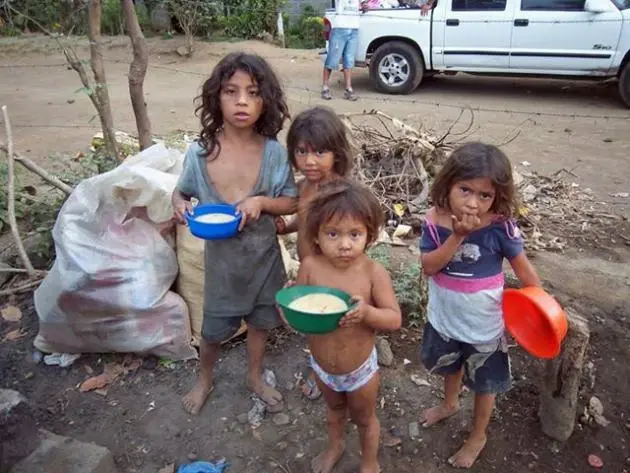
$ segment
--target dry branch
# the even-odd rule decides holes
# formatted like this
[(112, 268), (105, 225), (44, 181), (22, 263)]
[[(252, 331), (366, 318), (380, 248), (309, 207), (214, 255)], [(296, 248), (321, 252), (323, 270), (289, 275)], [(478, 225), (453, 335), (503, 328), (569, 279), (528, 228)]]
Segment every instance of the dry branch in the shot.
[[(429, 182), (441, 165), (451, 147), (446, 140), (448, 134), (438, 138), (425, 130), (415, 128), (394, 117), (377, 110), (372, 110), (367, 112), (342, 114), (341, 118), (349, 129), (357, 152), (354, 174), (362, 181), (370, 187), (392, 219), (400, 212), (395, 207), (400, 203), (411, 213), (422, 212), (428, 208)], [(377, 120), (380, 126), (376, 127), (357, 123), (354, 119), (360, 117), (371, 117)]]
[[(24, 12), (17, 9), (5, 2), (6, 8), (13, 13), (23, 17), (37, 26), (44, 34), (53, 39), (61, 50), (69, 66), (77, 72), (84, 89), (92, 102), (99, 116), (104, 137), (106, 150), (113, 157), (118, 156), (111, 111), (104, 71), (102, 52), (102, 45), (100, 41), (101, 9), (100, 0), (89, 0), (88, 6), (89, 32), (90, 45), (93, 67), (99, 68), (98, 62), (100, 59), (100, 70), (102, 70), (102, 76), (95, 76), (96, 85), (92, 87), (90, 80), (81, 60), (73, 49), (62, 42), (57, 34), (54, 34), (38, 21)], [(104, 89), (104, 93), (97, 94), (98, 89)], [(95, 53), (101, 53), (98, 58), (93, 57)], [(101, 101), (101, 97), (106, 97), (106, 102)], [(98, 44), (93, 40), (95, 36), (98, 40)], [(93, 36), (93, 30), (99, 34)], [(94, 64), (95, 58), (97, 64)]]
[[(22, 165), (27, 169), (40, 177), (45, 181), (64, 192), (65, 194), (69, 195), (73, 192), (73, 188), (52, 175), (29, 159), (21, 155), (14, 151), (13, 154), (14, 160)], [(8, 149), (4, 144), (0, 143), (0, 149), (8, 154), (9, 153)]]
[(101, 122), (104, 138), (105, 145), (108, 155), (113, 156), (117, 156), (117, 149), (114, 128), (103, 58), (103, 50), (101, 32), (101, 20), (102, 8), (100, 0), (90, 0), (88, 7), (88, 37), (90, 41), (90, 62), (94, 77), (95, 83), (94, 88), (91, 92), (91, 96), (96, 98), (95, 104), (98, 103), (97, 110)]
[(22, 292), (27, 291), (37, 286), (42, 282), (39, 278), (36, 280), (34, 280), (20, 286), (18, 286), (4, 290), (0, 291), (0, 297), (8, 296)]
[(17, 247), (20, 258), (30, 277), (35, 275), (35, 270), (27, 254), (20, 236), (15, 211), (14, 157), (12, 132), (9, 118), (7, 106), (3, 104), (2, 110), (7, 138), (8, 148), (7, 156), (8, 160), (8, 197), (7, 202), (9, 223), (13, 238)]
[[(457, 118), (442, 131), (434, 135), (423, 127), (416, 128), (378, 110), (350, 113), (341, 115), (342, 120), (349, 130), (356, 153), (354, 175), (371, 189), (387, 212), (389, 219), (416, 226), (420, 223), (429, 207), (428, 196), (431, 182), (454, 147), (467, 140), (476, 129), (473, 110), (463, 109)], [(572, 240), (587, 242), (591, 241), (598, 242), (601, 234), (611, 234), (604, 229), (611, 227), (610, 220), (621, 221), (622, 217), (601, 211), (590, 192), (579, 190), (577, 184), (571, 184), (558, 177), (562, 170), (550, 176), (546, 176), (526, 170), (515, 171), (514, 177), (521, 204), (516, 216), (518, 224), (525, 238), (525, 244), (528, 250), (562, 250), (567, 246), (567, 235), (573, 235)], [(514, 128), (498, 146), (503, 146), (517, 139), (522, 128), (531, 119), (527, 119)], [(623, 230), (619, 230), (612, 237), (622, 239)]]
[[(0, 273), (14, 273), (21, 274), (28, 273), (28, 270), (19, 268), (10, 268), (0, 267)], [(45, 275), (49, 272), (45, 270), (34, 270), (35, 274), (38, 275)]]

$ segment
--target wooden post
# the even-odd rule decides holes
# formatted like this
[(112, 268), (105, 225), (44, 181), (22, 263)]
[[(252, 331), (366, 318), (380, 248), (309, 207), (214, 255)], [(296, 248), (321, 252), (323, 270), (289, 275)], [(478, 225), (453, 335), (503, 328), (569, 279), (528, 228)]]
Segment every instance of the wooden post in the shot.
[(278, 12), (277, 21), (277, 33), (278, 37), (281, 41), (282, 47), (286, 49), (286, 42), (284, 30), (284, 23), (283, 19), (282, 12)]
[(543, 432), (550, 437), (559, 441), (566, 441), (571, 435), (574, 429), (577, 415), (578, 392), (585, 356), (585, 352), (588, 345), (590, 333), (587, 320), (572, 309), (567, 309), (568, 325), (568, 332), (563, 344), (561, 353), (556, 359), (544, 361), (540, 398), (539, 416)]

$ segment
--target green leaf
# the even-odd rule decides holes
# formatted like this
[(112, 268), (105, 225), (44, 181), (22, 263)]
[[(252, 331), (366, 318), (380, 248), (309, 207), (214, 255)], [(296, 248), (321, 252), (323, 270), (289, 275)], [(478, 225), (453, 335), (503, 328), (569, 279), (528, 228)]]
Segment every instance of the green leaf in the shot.
[(83, 92), (87, 94), (88, 96), (92, 96), (94, 93), (93, 89), (89, 87), (81, 87), (74, 92), (76, 93)]

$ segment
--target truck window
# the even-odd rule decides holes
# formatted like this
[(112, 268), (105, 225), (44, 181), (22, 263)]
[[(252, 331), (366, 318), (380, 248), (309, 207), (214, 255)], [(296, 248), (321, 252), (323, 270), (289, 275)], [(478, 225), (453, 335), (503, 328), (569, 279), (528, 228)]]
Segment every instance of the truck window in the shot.
[(585, 0), (521, 0), (521, 11), (584, 11)]
[(630, 0), (612, 0), (615, 5), (621, 10), (630, 9)]
[(452, 0), (452, 11), (504, 11), (506, 7), (507, 0)]

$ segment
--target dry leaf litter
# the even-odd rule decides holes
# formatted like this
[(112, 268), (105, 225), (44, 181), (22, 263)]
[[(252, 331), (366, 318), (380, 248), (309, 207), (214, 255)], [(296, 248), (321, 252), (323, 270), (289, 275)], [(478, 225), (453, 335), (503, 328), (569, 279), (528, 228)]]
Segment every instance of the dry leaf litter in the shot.
[[(474, 115), (471, 110), (469, 123), (460, 124), (463, 114), (446, 129), (443, 135), (439, 136), (421, 126), (415, 128), (376, 109), (368, 112), (341, 115), (348, 128), (357, 152), (354, 171), (356, 177), (371, 188), (387, 213), (389, 226), (392, 230), (400, 224), (407, 224), (417, 230), (426, 212), (430, 207), (428, 196), (431, 182), (453, 149), (468, 140), (474, 123)], [(563, 251), (571, 242), (573, 246), (591, 246), (603, 243), (615, 243), (630, 244), (627, 234), (628, 219), (607, 210), (607, 203), (596, 201), (590, 189), (582, 189), (578, 184), (567, 181), (565, 175), (572, 176), (571, 171), (562, 169), (549, 177), (527, 169), (514, 172), (520, 203), (517, 220), (525, 239), (526, 248), (530, 251), (543, 250)], [(508, 142), (499, 145), (504, 145), (518, 137), (518, 130)]]

